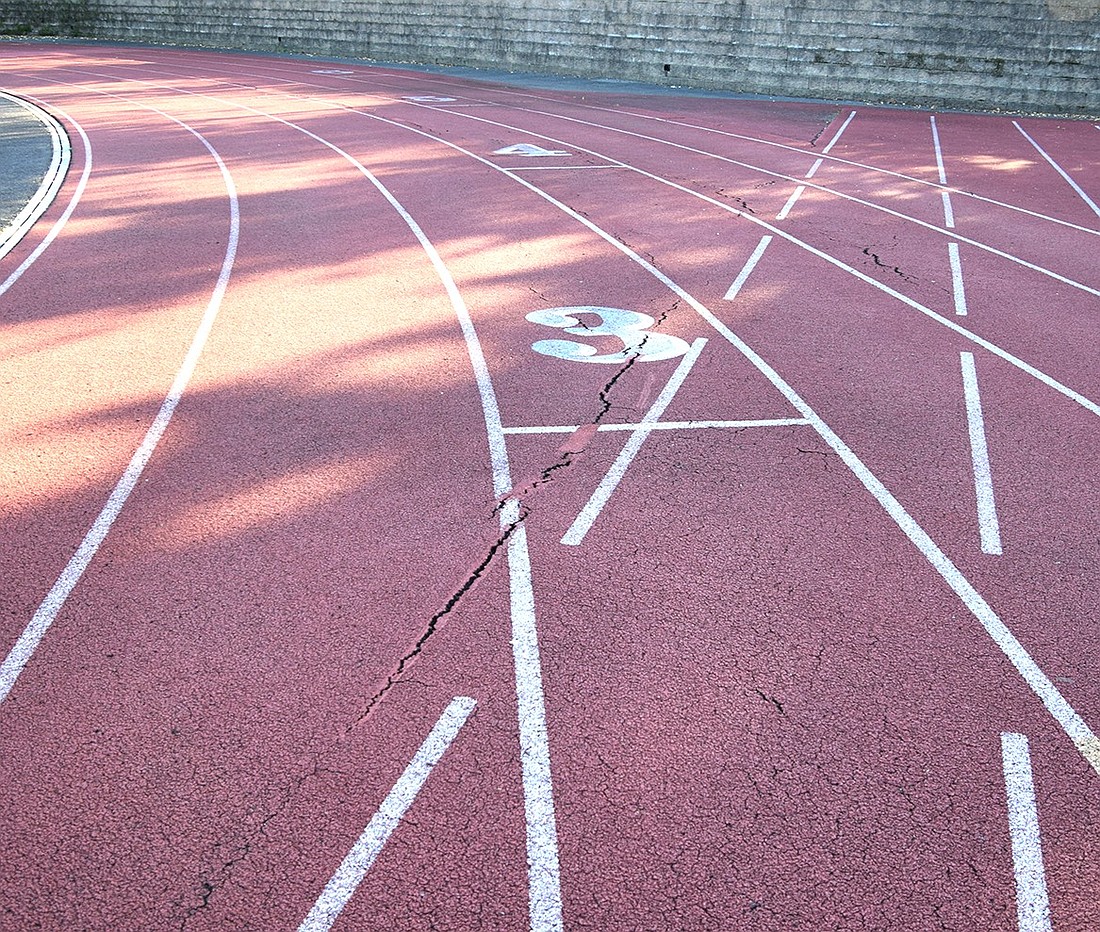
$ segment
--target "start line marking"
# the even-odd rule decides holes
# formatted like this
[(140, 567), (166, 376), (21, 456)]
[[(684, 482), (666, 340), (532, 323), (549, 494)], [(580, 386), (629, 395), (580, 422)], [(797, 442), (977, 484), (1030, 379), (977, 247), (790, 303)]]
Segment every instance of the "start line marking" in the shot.
[[(741, 429), (759, 427), (804, 426), (811, 422), (804, 418), (779, 418), (775, 419), (683, 421), (673, 422), (598, 424), (597, 432), (613, 431), (706, 429), (723, 428)], [(505, 427), (502, 431), (506, 434), (576, 433), (583, 425), (557, 425), (549, 426)]]

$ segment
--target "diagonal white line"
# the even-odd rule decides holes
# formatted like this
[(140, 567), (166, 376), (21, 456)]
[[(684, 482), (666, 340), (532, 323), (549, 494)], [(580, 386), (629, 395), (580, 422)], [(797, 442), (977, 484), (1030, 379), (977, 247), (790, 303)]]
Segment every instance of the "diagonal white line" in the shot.
[(694, 341), (670, 379), (643, 419), (639, 427), (635, 430), (591, 497), (561, 540), (561, 544), (576, 545), (580, 543), (599, 515), (640, 449), (642, 444), (679, 389), (707, 342), (706, 338), (699, 338)]
[(1066, 171), (1022, 128), (1018, 122), (1014, 120), (1013, 124), (1018, 130), (1039, 153), (1058, 173), (1072, 188), (1098, 217), (1100, 217), (1100, 208), (1092, 199)]
[(773, 238), (771, 235), (764, 235), (751, 255), (724, 296), (724, 300), (730, 301), (735, 298), (762, 257)]
[(834, 136), (822, 151), (823, 155), (827, 155), (839, 140), (841, 136), (855, 117), (857, 112), (853, 110)]
[(299, 928), (299, 932), (326, 932), (331, 928), (404, 815), (416, 798), (432, 771), (469, 717), (476, 704), (472, 698), (456, 697), (448, 706), (343, 861), (339, 866)]

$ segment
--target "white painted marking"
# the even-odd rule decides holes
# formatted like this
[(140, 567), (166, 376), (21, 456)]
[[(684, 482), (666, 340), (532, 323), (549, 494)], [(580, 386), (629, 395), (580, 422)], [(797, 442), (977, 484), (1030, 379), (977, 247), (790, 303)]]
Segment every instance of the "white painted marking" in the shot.
[(947, 185), (947, 179), (938, 129), (936, 121), (936, 117), (932, 114), (930, 121), (936, 161), (939, 179), (939, 183), (942, 185)]
[(806, 189), (806, 185), (799, 185), (792, 194), (776, 217), (776, 221), (784, 220), (797, 201)]
[(7, 226), (0, 233), (0, 260), (16, 246), (52, 203), (63, 182), (71, 161), (71, 148), (67, 135), (61, 126), (51, 114), (36, 104), (0, 90), (0, 98), (5, 99), (27, 111), (45, 127), (51, 142), (51, 157), (36, 190)]
[[(889, 491), (783, 378), (717, 317), (653, 265), (591, 221), (525, 179), (456, 144), (406, 124), (332, 102), (332, 107), (392, 125), (449, 147), (509, 177), (589, 229), (630, 258), (681, 297), (751, 362), (806, 418), (966, 606), (1094, 770), (1100, 776), (1100, 740), (1046, 676), (984, 598)], [(899, 293), (894, 295), (1020, 368), (1100, 415), (1100, 407), (1000, 349)], [(544, 861), (536, 861), (531, 854), (532, 825), (528, 824), (528, 873), (532, 904), (536, 901), (535, 883), (543, 884), (539, 897), (551, 883), (558, 899), (557, 929), (561, 929), (560, 886), (555, 831), (551, 877), (543, 870), (547, 847), (538, 849)], [(760, 225), (872, 284), (890, 292), (894, 291), (763, 221), (755, 220)], [(739, 216), (746, 215), (715, 200), (625, 163), (618, 163), (645, 177), (697, 196)], [(509, 514), (519, 515), (519, 504), (512, 499), (502, 511), (502, 523)], [(269, 113), (234, 103), (236, 107), (287, 123)], [(222, 99), (174, 88), (178, 92), (226, 102)], [(581, 150), (603, 158), (594, 150)], [(540, 925), (537, 930), (550, 929), (550, 925)], [(477, 121), (484, 118), (462, 115)], [(524, 725), (521, 719), (521, 743)]]
[(571, 154), (567, 151), (559, 150), (549, 150), (533, 144), (518, 144), (495, 150), (493, 154), (498, 155), (513, 155), (529, 157), (565, 156)]
[(441, 96), (408, 96), (403, 99), (419, 103), (446, 103), (455, 102), (458, 98)]
[(981, 548), (984, 553), (998, 555), (1002, 554), (1002, 548), (992, 482), (982, 410), (973, 355), (968, 352), (960, 353), (969, 434), (971, 446)]
[(355, 71), (338, 69), (314, 69), (309, 73), (323, 75), (351, 75), (355, 73)]
[[(531, 566), (525, 527), (519, 523), (507, 545), (513, 654), (516, 678), (519, 731), (525, 816), (529, 898), (529, 920), (531, 932), (563, 932), (559, 860), (550, 758)], [(519, 502), (510, 498), (501, 514), (502, 527), (511, 525), (520, 520)]]
[[(90, 141), (81, 125), (63, 110), (55, 106), (53, 109), (75, 128), (80, 136), (84, 154), (84, 166), (72, 197), (62, 213), (39, 244), (24, 260), (0, 285), (0, 296), (7, 292), (23, 275), (54, 241), (71, 217), (85, 190), (92, 170), (92, 149)], [(28, 95), (28, 99), (40, 104), (45, 102)]]
[(842, 135), (856, 115), (856, 111), (852, 111), (834, 136), (821, 152), (826, 156), (837, 143)]
[(943, 190), (941, 194), (945, 219), (945, 227), (948, 229), (955, 229), (955, 224), (954, 213), (949, 191)]
[(1045, 878), (1038, 813), (1035, 796), (1033, 775), (1027, 738), (1022, 734), (1002, 733), (1001, 738), (1009, 827), (1013, 856), (1016, 891), (1018, 925), (1020, 932), (1052, 932), (1051, 917)]
[[(1100, 740), (1042, 671), (994, 610), (894, 496), (843, 441), (776, 371), (746, 343), (703, 305), (652, 264), (584, 216), (522, 178), (452, 143), (400, 123), (360, 111), (355, 111), (366, 117), (393, 124), (446, 145), (502, 172), (595, 233), (647, 271), (679, 296), (753, 364), (808, 421), (875, 499), (968, 609), (1095, 771), (1100, 775)], [(950, 325), (982, 346), (986, 342), (955, 325)], [(986, 347), (1004, 357), (1005, 353), (990, 344)], [(681, 187), (656, 176), (649, 176), (675, 187)], [(775, 227), (772, 232), (794, 240)], [(641, 175), (649, 174), (635, 168)]]
[(724, 300), (731, 301), (736, 297), (763, 255), (773, 238), (771, 235), (764, 235), (724, 296)]
[[(682, 421), (671, 421), (648, 424), (626, 423), (600, 424), (596, 427), (598, 432), (680, 430), (729, 428), (737, 429), (795, 426), (807, 426), (810, 422), (804, 418), (778, 418), (772, 419), (720, 420)], [(555, 433), (571, 434), (580, 429), (581, 425), (555, 425), (543, 426), (504, 427), (504, 434), (540, 434)]]
[(667, 384), (644, 416), (640, 426), (633, 431), (625, 446), (599, 484), (591, 497), (561, 540), (562, 544), (578, 546), (596, 520), (652, 429), (651, 425), (658, 421), (682, 384), (707, 342), (706, 338), (698, 338), (692, 343), (690, 351), (683, 358)]
[(1024, 130), (1015, 119), (1012, 123), (1018, 130), (1039, 153), (1058, 173), (1071, 187), (1095, 214), (1100, 218), (1100, 208), (1093, 200), (1067, 172)]
[[(532, 932), (559, 932), (563, 929), (558, 848), (544, 703), (531, 570), (524, 526), (516, 526), (507, 546), (511, 594), (512, 630), (527, 837), (529, 911)], [(331, 142), (282, 117), (239, 103), (189, 90), (132, 79), (136, 83), (211, 100), (273, 120), (314, 139), (353, 165), (381, 194), (404, 221), (427, 254), (450, 299), (464, 337), (483, 408), (496, 498), (503, 498), (512, 484), (499, 408), (483, 352), (467, 308), (449, 270), (420, 226), (394, 196), (363, 164)], [(440, 138), (389, 119), (330, 102), (332, 107), (399, 127), (453, 148), (498, 171), (506, 171), (488, 160)], [(517, 525), (521, 518), (519, 503), (509, 499), (500, 513), (501, 528)], [(97, 77), (114, 76), (84, 71)], [(513, 175), (520, 184), (528, 184)]]
[(967, 309), (958, 244), (951, 241), (948, 245), (948, 252), (952, 275), (953, 293), (956, 316), (967, 316)]
[[(958, 240), (1082, 291), (1100, 297), (1100, 290), (976, 240), (960, 236), (936, 225), (877, 203), (871, 202), (837, 190), (812, 183), (809, 186), (838, 198), (849, 201), (943, 235), (954, 235)], [(632, 137), (651, 141), (741, 167), (766, 176), (797, 182), (797, 178), (754, 165), (671, 141), (555, 113), (524, 108), (522, 112), (543, 115)], [(709, 202), (765, 228), (777, 232), (766, 221), (698, 192), (624, 162), (619, 163), (639, 174)], [(464, 118), (515, 131), (522, 131), (522, 128), (470, 114), (460, 114)], [(1031, 214), (1094, 235), (1100, 235), (1099, 231), (1036, 214)], [(615, 162), (619, 162), (593, 150), (575, 144), (574, 150)], [(565, 145), (569, 144), (548, 135), (527, 132), (531, 135)], [(779, 234), (813, 252), (811, 248), (787, 234)], [(365, 116), (370, 116), (362, 111), (353, 111)], [(830, 263), (837, 264), (836, 260), (829, 258)], [(996, 202), (999, 206), (1012, 207)]]
[(383, 847), (423, 787), (431, 773), (455, 738), (477, 704), (472, 698), (456, 697), (448, 706), (343, 861), (339, 866), (299, 928), (299, 932), (328, 932), (356, 890)]
[(611, 169), (622, 170), (623, 166), (617, 164), (599, 165), (579, 165), (563, 166), (559, 165), (519, 166), (510, 169), (510, 171), (520, 171), (524, 172), (537, 171), (573, 171), (580, 170)]
[(4, 701), (99, 548), (132, 492), (170, 422), (176, 407), (190, 379), (218, 313), (233, 267), (239, 235), (239, 206), (235, 186), (224, 161), (206, 138), (185, 123), (148, 105), (129, 101), (161, 115), (184, 128), (201, 142), (218, 165), (230, 201), (230, 223), (226, 252), (214, 290), (187, 354), (166, 397), (144, 438), (90, 529), (0, 667), (0, 704)]
[[(569, 306), (536, 311), (526, 314), (526, 321), (555, 328), (575, 336), (598, 337), (611, 337), (623, 343), (623, 348), (615, 352), (602, 354), (591, 344), (571, 340), (549, 339), (539, 340), (532, 344), (532, 349), (540, 354), (570, 361), (620, 365), (632, 359), (644, 363), (678, 357), (689, 351), (689, 345), (682, 338), (648, 329), (655, 326), (656, 320), (647, 314), (625, 309), (597, 306)], [(581, 321), (577, 315), (595, 316), (599, 322), (593, 325)]]
[(808, 180), (813, 177), (824, 162), (824, 158), (818, 158), (808, 171), (805, 176)]

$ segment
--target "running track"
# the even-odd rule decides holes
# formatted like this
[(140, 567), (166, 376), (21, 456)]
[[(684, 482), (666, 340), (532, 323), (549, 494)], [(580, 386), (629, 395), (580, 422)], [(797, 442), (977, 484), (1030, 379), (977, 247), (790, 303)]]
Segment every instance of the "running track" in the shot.
[(1095, 930), (1100, 879), (1100, 649), (1096, 595), (1100, 581), (1100, 134), (1095, 124), (793, 103), (553, 92), (364, 65), (151, 49), (0, 45), (0, 87), (51, 112), (72, 140), (71, 165), (53, 205), (0, 264), (1, 539), (0, 922), (4, 929)]

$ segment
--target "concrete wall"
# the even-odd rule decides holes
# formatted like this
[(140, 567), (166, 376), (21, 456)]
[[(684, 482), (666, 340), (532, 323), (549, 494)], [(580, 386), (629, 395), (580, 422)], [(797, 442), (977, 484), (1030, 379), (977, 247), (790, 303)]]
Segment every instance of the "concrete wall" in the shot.
[(0, 0), (0, 32), (83, 36), (187, 45), (311, 52), (388, 61), (462, 65), (637, 80), (748, 93), (1079, 114), (1100, 114), (1100, 0), (490, 0)]

